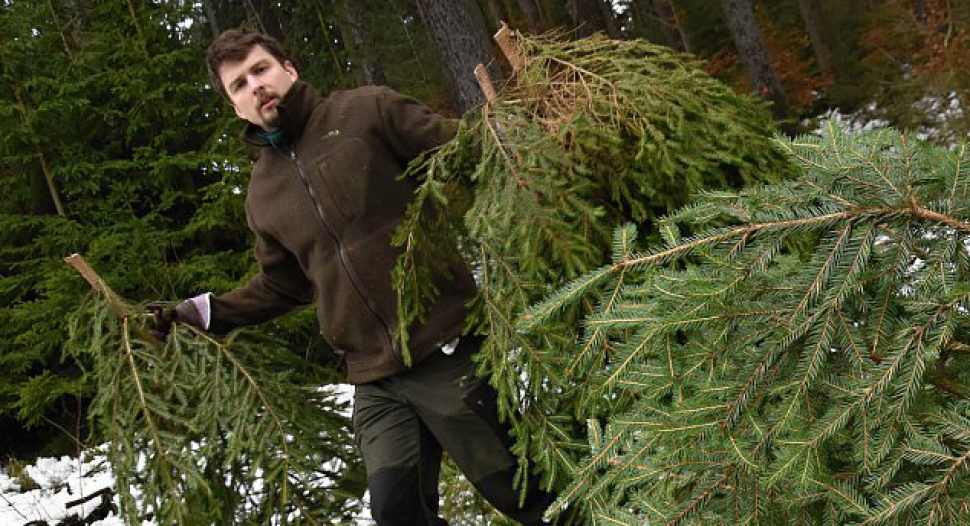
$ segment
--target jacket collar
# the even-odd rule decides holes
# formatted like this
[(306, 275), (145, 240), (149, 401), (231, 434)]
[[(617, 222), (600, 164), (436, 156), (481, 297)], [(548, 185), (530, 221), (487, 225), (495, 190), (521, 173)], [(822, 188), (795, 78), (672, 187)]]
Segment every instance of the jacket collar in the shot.
[[(277, 107), (281, 118), (281, 129), (292, 142), (298, 141), (315, 107), (322, 99), (317, 91), (311, 86), (303, 81), (297, 80), (280, 101)], [(242, 133), (242, 139), (246, 142), (260, 147), (271, 146), (262, 135), (262, 128), (249, 122)]]

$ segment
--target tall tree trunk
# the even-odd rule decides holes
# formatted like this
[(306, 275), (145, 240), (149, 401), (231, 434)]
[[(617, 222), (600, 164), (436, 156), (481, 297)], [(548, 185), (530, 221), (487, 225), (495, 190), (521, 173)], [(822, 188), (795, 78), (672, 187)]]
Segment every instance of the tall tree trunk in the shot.
[(275, 3), (268, 0), (245, 0), (247, 6), (249, 11), (249, 16), (254, 18), (260, 30), (261, 31), (279, 40), (284, 40), (287, 32), (277, 14), (279, 10)]
[(360, 62), (361, 82), (365, 85), (387, 85), (386, 77), (374, 51), (369, 29), (365, 16), (366, 14), (359, 0), (343, 0), (345, 15), (344, 19), (347, 28), (345, 40), (351, 47), (352, 55)]
[(601, 8), (600, 0), (569, 0), (568, 7), (573, 23), (576, 28), (578, 38), (586, 38), (597, 32), (609, 34), (609, 29)]
[(508, 21), (509, 18), (507, 13), (505, 7), (500, 0), (482, 0), (483, 8), (488, 14), (488, 26), (492, 28), (498, 28), (503, 21)]
[(927, 18), (927, 7), (926, 0), (911, 0), (911, 3), (914, 15), (921, 24), (926, 22)]
[(542, 17), (539, 6), (536, 2), (536, 0), (517, 0), (518, 7), (524, 18), (529, 30), (534, 32), (538, 30)]
[(606, 32), (609, 37), (615, 39), (619, 39), (621, 36), (616, 14), (613, 8), (611, 0), (598, 0), (600, 11), (606, 27)]
[(575, 26), (575, 18), (573, 12), (572, 0), (535, 0), (540, 9), (542, 27), (546, 28), (563, 27), (571, 25)]
[(821, 14), (821, 9), (818, 0), (798, 0), (798, 5), (808, 33), (811, 41), (813, 50), (822, 73), (828, 77), (834, 79), (835, 75), (832, 52), (825, 37), (823, 18)]
[(203, 0), (202, 4), (204, 9), (206, 19), (209, 24), (213, 37), (214, 38), (218, 36), (221, 32), (217, 21), (216, 12), (211, 0)]
[[(689, 43), (682, 29), (677, 12), (673, 4), (672, 0), (652, 0), (652, 7), (669, 46), (679, 51), (686, 52), (690, 51)], [(642, 4), (647, 0), (637, 0), (637, 3)]]
[[(446, 70), (450, 90), (457, 110), (460, 114), (484, 102), (484, 97), (474, 76), (474, 69), (479, 63), (488, 65), (492, 61), (491, 40), (486, 30), (482, 15), (476, 4), (471, 0), (416, 0), (422, 16), (434, 41)], [(489, 69), (494, 81), (500, 80), (497, 68), (493, 67)]]
[(721, 7), (747, 77), (753, 89), (760, 95), (772, 103), (772, 113), (778, 119), (785, 119), (789, 112), (787, 99), (777, 74), (769, 58), (766, 45), (761, 31), (755, 19), (750, 0), (720, 0)]

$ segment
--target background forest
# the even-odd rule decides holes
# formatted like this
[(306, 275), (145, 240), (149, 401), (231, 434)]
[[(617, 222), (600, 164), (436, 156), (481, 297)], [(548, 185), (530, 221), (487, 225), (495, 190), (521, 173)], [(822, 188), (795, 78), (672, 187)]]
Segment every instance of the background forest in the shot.
[[(471, 71), (477, 63), (493, 63), (492, 76), (501, 79), (505, 66), (490, 39), (502, 19), (523, 32), (563, 31), (573, 39), (600, 32), (617, 39), (644, 39), (696, 55), (709, 73), (741, 92), (767, 98), (780, 130), (790, 134), (814, 129), (816, 119), (834, 110), (920, 133), (931, 140), (948, 143), (970, 134), (970, 1), (963, 0), (581, 0), (222, 0), (184, 1), (0, 0), (0, 243), (0, 459), (28, 460), (37, 456), (76, 452), (98, 441), (87, 428), (86, 414), (95, 386), (84, 376), (84, 365), (65, 353), (66, 323), (89, 288), (61, 259), (71, 253), (82, 252), (120, 295), (141, 300), (182, 298), (206, 291), (225, 291), (255, 271), (242, 207), (251, 154), (235, 139), (242, 126), (209, 84), (202, 62), (205, 46), (220, 30), (243, 25), (266, 31), (284, 42), (302, 76), (323, 91), (383, 83), (420, 99), (444, 114), (458, 115), (483, 101)], [(321, 382), (339, 380), (309, 312), (301, 312), (257, 329), (288, 346), (296, 357), (322, 366)]]

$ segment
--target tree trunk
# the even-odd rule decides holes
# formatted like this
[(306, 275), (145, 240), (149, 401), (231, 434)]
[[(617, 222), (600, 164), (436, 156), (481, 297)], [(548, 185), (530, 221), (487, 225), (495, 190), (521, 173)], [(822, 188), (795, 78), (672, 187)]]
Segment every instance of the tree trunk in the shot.
[[(653, 9), (659, 23), (669, 46), (679, 51), (686, 52), (690, 52), (690, 47), (687, 39), (682, 29), (679, 21), (677, 12), (673, 4), (672, 0), (652, 0)], [(638, 3), (642, 4), (646, 0), (639, 0)]]
[(615, 39), (619, 39), (621, 36), (617, 20), (616, 13), (613, 9), (611, 0), (598, 0), (600, 11), (606, 27), (606, 32), (609, 37)]
[[(488, 65), (492, 61), (491, 40), (486, 30), (482, 15), (476, 4), (471, 0), (416, 0), (422, 16), (435, 43), (445, 68), (456, 109), (460, 114), (484, 102), (484, 97), (474, 76), (474, 69), (479, 63)], [(496, 67), (489, 68), (494, 81), (498, 81), (500, 76)]]
[(483, 0), (484, 5), (483, 8), (488, 12), (488, 24), (491, 28), (495, 28), (499, 27), (502, 21), (508, 21), (508, 15), (500, 0)]
[(772, 103), (772, 113), (779, 120), (787, 118), (789, 111), (787, 100), (778, 76), (769, 58), (764, 38), (754, 16), (750, 0), (720, 0), (721, 7), (747, 77), (752, 87), (758, 94)]
[(202, 4), (205, 12), (205, 18), (209, 24), (212, 32), (213, 39), (217, 37), (221, 32), (216, 16), (216, 11), (211, 0), (203, 0)]
[(528, 26), (528, 29), (534, 32), (539, 28), (542, 17), (539, 7), (535, 0), (517, 0), (517, 4)]
[(540, 12), (541, 27), (548, 29), (552, 28), (569, 26), (571, 24), (575, 26), (575, 18), (572, 13), (573, 11), (572, 0), (536, 0), (536, 4), (539, 6)]
[(911, 0), (911, 3), (914, 15), (921, 24), (926, 22), (927, 16), (927, 9), (926, 0)]
[(831, 79), (835, 79), (835, 72), (833, 64), (833, 58), (831, 50), (825, 37), (823, 18), (821, 14), (821, 9), (818, 0), (798, 0), (798, 5), (812, 44), (816, 59), (823, 74)]
[(245, 0), (249, 12), (249, 16), (254, 19), (257, 24), (260, 31), (273, 37), (279, 40), (284, 40), (287, 32), (278, 16), (279, 10), (275, 3), (268, 0)]
[(586, 38), (598, 32), (609, 34), (609, 29), (601, 8), (600, 0), (569, 0), (568, 8), (574, 24), (576, 28), (576, 36), (579, 38)]
[(344, 22), (347, 27), (347, 36), (346, 40), (351, 48), (352, 54), (360, 64), (361, 83), (365, 85), (387, 85), (386, 77), (374, 51), (369, 29), (362, 6), (359, 0), (343, 0), (345, 13)]

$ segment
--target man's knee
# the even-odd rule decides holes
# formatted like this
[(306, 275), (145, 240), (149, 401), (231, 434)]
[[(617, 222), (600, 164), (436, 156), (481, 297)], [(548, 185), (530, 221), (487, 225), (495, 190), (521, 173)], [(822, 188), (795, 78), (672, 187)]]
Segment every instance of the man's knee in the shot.
[[(396, 467), (379, 470), (368, 477), (368, 486), (370, 493), (372, 518), (381, 526), (410, 526), (423, 525), (436, 526), (445, 524), (437, 518), (436, 495), (422, 495), (416, 467)], [(428, 510), (429, 503), (436, 508)]]

